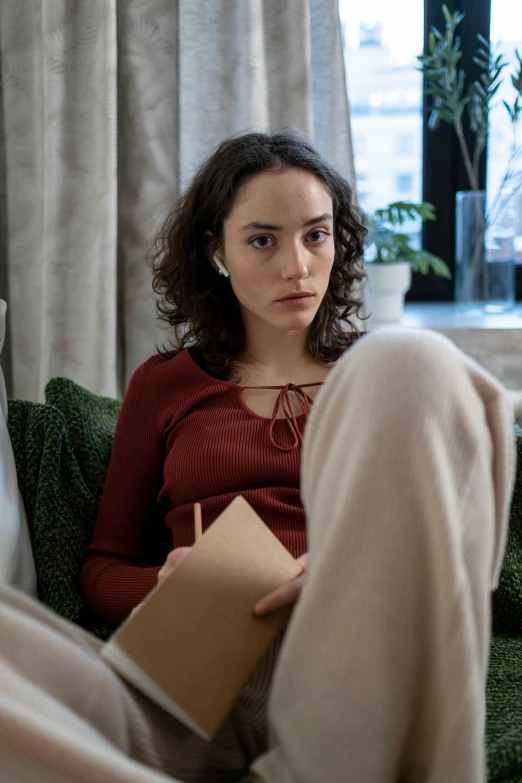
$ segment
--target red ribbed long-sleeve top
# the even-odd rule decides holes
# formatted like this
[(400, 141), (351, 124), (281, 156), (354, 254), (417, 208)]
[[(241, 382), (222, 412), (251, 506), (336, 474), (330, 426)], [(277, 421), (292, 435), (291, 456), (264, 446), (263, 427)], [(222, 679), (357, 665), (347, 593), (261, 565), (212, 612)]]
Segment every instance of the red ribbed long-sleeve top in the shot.
[(311, 401), (301, 389), (292, 387), (301, 398), (303, 413), (301, 417), (267, 419), (256, 414), (245, 405), (240, 385), (212, 378), (185, 349), (173, 357), (157, 355), (145, 362), (134, 374), (123, 403), (115, 434), (110, 464), (93, 536), (82, 571), (81, 586), (86, 603), (94, 612), (112, 622), (120, 623), (156, 584), (159, 567), (144, 567), (143, 560), (152, 521), (159, 509), (164, 509), (164, 522), (172, 531), (174, 547), (193, 545), (194, 540), (193, 503), (201, 502), (204, 530), (239, 493), (246, 499), (288, 550), (297, 558), (307, 550), (304, 512), (300, 495), (300, 443), (308, 405)]

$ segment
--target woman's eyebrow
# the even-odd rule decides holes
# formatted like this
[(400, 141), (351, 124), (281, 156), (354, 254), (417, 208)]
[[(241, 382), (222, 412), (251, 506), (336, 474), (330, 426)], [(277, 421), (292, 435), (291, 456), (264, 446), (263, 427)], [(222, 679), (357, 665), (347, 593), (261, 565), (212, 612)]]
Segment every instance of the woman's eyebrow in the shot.
[[(264, 223), (256, 221), (252, 221), (239, 229), (240, 232), (254, 229), (259, 230), (279, 231), (283, 228), (277, 225)], [(323, 213), (323, 214), (308, 220), (302, 226), (305, 227), (323, 221), (333, 219), (331, 214), (327, 213)]]

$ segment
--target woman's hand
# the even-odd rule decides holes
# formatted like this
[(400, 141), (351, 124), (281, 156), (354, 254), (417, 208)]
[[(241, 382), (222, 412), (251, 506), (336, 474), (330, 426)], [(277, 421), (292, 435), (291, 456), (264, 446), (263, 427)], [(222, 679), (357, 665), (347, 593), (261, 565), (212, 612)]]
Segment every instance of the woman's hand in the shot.
[(304, 571), (301, 574), (290, 582), (282, 586), (265, 597), (258, 602), (255, 607), (255, 613), (259, 616), (265, 616), (283, 607), (295, 604), (299, 597), (304, 583), (308, 555), (304, 553), (297, 561)]
[(158, 573), (157, 578), (159, 583), (169, 575), (191, 550), (191, 547), (178, 547), (170, 552), (164, 564)]
[[(307, 560), (307, 553), (296, 560), (303, 569), (303, 573), (288, 583), (282, 586), (265, 597), (258, 602), (255, 607), (255, 613), (259, 616), (265, 616), (283, 607), (295, 604), (299, 597), (304, 583)], [(191, 547), (179, 547), (170, 552), (164, 564), (158, 574), (158, 583), (167, 577), (191, 550)]]

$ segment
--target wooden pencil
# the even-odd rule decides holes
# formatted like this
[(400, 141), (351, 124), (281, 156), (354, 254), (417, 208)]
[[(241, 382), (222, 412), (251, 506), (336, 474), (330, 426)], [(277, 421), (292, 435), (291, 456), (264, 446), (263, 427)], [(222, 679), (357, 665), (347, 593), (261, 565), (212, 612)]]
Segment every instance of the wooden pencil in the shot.
[(202, 534), (202, 526), (201, 507), (201, 503), (194, 503), (194, 522), (195, 540), (196, 542), (201, 538)]

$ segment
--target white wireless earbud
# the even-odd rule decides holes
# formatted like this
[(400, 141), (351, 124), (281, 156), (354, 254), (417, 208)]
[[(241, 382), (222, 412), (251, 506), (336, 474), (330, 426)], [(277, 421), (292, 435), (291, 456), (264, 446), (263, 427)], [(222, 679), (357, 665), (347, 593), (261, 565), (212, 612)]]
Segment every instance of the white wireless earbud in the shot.
[(221, 274), (226, 277), (230, 277), (230, 275), (228, 271), (221, 260), (216, 252), (213, 256), (213, 260), (220, 273)]

